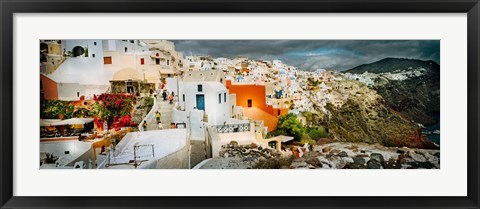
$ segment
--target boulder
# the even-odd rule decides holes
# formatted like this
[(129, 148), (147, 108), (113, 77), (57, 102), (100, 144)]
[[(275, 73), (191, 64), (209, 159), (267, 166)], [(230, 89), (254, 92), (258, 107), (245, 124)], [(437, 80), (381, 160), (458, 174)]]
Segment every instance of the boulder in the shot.
[(375, 160), (381, 163), (382, 162), (384, 162), (384, 158), (382, 154), (378, 153), (372, 153), (371, 155), (370, 153), (370, 158)]
[(318, 158), (314, 157), (313, 158), (307, 159), (305, 162), (316, 167), (322, 167), (322, 164)]
[(378, 161), (374, 159), (372, 159), (368, 161), (367, 164), (368, 168), (371, 169), (381, 169), (381, 163)]
[(322, 149), (323, 154), (324, 153), (327, 153), (331, 151), (333, 148), (331, 147), (326, 147)]
[(381, 163), (383, 168), (388, 169), (399, 169), (403, 167), (401, 165), (397, 160), (391, 159), (389, 161), (385, 161)]
[(348, 157), (348, 154), (344, 151), (340, 152), (337, 156), (342, 157)]
[(425, 157), (421, 154), (419, 154), (415, 152), (412, 151), (408, 153), (409, 157), (415, 161), (420, 162), (425, 162), (427, 161)]
[(364, 165), (366, 162), (364, 158), (362, 157), (354, 157), (353, 160), (354, 161), (353, 164), (360, 165)]

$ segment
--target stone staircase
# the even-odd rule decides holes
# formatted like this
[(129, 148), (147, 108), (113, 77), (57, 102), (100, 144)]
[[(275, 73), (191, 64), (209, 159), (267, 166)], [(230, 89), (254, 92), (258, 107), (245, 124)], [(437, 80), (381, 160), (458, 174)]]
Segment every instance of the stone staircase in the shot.
[[(161, 119), (160, 117), (163, 127), (163, 129), (170, 129), (170, 125), (172, 122), (172, 109), (175, 103), (175, 99), (173, 103), (174, 104), (170, 104), (168, 100), (167, 101), (163, 101), (163, 98), (159, 97), (157, 101), (157, 106), (158, 110), (161, 114)], [(158, 126), (156, 122), (156, 119), (154, 119), (154, 121), (148, 124), (147, 131), (150, 130), (158, 130)]]

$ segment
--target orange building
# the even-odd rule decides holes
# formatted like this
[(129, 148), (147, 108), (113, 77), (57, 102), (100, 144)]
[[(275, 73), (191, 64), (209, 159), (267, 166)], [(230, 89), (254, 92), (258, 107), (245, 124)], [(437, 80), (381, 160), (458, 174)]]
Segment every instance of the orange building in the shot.
[(40, 87), (41, 99), (54, 100), (58, 99), (58, 83), (53, 80), (42, 74), (40, 74)]
[(285, 115), (289, 112), (287, 108), (274, 108), (270, 105), (266, 105), (266, 96), (265, 85), (251, 84), (232, 84), (231, 80), (226, 80), (226, 86), (229, 91), (229, 94), (236, 94), (236, 106), (242, 106), (245, 110), (244, 115), (252, 119), (257, 120), (262, 120), (268, 128), (268, 132), (275, 130), (277, 125), (278, 120), (278, 116)]

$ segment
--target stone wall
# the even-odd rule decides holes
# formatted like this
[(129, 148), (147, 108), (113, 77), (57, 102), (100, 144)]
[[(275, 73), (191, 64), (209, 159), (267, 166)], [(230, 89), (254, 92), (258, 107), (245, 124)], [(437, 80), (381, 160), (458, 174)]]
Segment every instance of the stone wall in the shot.
[(139, 169), (189, 169), (189, 160), (190, 162), (189, 156), (190, 142), (188, 139), (187, 142), (184, 147), (177, 151), (166, 156), (161, 158), (161, 159), (150, 161), (147, 163), (140, 166)]

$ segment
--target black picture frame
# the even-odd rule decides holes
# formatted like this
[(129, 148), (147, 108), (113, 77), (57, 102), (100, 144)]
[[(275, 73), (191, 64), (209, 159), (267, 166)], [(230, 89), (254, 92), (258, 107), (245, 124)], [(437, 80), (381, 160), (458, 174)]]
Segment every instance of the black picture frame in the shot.
[[(0, 0), (2, 24), (1, 31), (1, 45), (2, 55), (0, 59), (2, 68), (1, 73), (1, 93), (0, 112), (2, 123), (0, 127), (1, 140), (0, 147), (1, 158), (0, 167), (0, 208), (189, 208), (350, 208), (463, 208), (467, 209), (479, 208), (479, 129), (479, 83), (480, 79), (479, 68), (480, 5), (478, 0), (343, 0), (257, 0), (253, 1), (241, 0), (222, 1), (218, 0), (145, 0), (141, 1), (129, 0), (75, 0), (71, 1), (47, 0)], [(468, 24), (468, 151), (468, 195), (464, 197), (305, 197), (29, 197), (13, 196), (13, 120), (13, 110), (16, 106), (13, 102), (13, 19), (14, 13), (87, 13), (201, 13), (205, 12), (220, 13), (341, 13), (468, 13)], [(449, 182), (456, 179), (444, 179)]]

